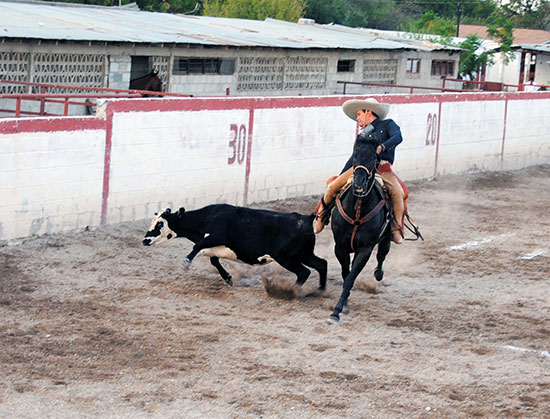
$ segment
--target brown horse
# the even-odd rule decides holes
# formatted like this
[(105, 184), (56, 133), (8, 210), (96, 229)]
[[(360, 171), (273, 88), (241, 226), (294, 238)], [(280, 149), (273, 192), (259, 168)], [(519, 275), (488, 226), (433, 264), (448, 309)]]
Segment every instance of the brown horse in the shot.
[[(158, 75), (158, 70), (154, 70), (148, 74), (144, 76), (131, 80), (130, 83), (129, 88), (135, 90), (144, 90), (151, 91), (162, 92), (162, 82)], [(143, 97), (150, 97), (155, 95), (143, 94)]]

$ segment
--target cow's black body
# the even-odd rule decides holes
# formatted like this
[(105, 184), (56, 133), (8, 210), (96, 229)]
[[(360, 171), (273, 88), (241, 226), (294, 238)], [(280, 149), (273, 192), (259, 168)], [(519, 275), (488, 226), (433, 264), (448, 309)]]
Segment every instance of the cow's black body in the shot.
[[(324, 289), (326, 285), (327, 261), (314, 255), (315, 238), (312, 225), (313, 215), (308, 216), (295, 213), (287, 213), (233, 206), (226, 204), (216, 204), (192, 211), (186, 211), (182, 208), (176, 212), (172, 212), (168, 208), (157, 220), (165, 220), (170, 230), (178, 237), (184, 237), (196, 243), (191, 251), (186, 257), (187, 266), (201, 250), (220, 246), (224, 246), (233, 251), (239, 260), (251, 265), (265, 263), (265, 256), (269, 256), (285, 268), (297, 275), (297, 284), (302, 285), (310, 275), (310, 271), (306, 266), (312, 267), (320, 273), (320, 288)], [(218, 257), (212, 256), (211, 263), (217, 268), (224, 280), (230, 283), (231, 277), (220, 264)], [(147, 239), (161, 233), (154, 233), (157, 227), (146, 234), (143, 244), (147, 245)]]

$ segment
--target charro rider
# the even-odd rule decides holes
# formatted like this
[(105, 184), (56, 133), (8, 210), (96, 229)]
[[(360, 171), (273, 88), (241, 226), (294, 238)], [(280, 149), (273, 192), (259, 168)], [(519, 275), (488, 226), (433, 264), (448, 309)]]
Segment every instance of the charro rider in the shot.
[[(357, 137), (368, 134), (378, 142), (377, 153), (380, 157), (380, 163), (377, 172), (382, 178), (391, 200), (394, 216), (392, 223), (392, 240), (396, 243), (401, 243), (403, 238), (403, 226), (405, 210), (406, 187), (393, 171), (392, 167), (395, 157), (395, 147), (402, 142), (401, 129), (392, 119), (386, 119), (390, 108), (389, 104), (379, 103), (375, 98), (369, 98), (365, 100), (348, 100), (342, 106), (344, 113), (350, 118), (357, 121), (361, 129)], [(325, 209), (332, 203), (339, 192), (353, 175), (353, 154), (345, 165), (340, 175), (327, 185), (327, 189), (321, 201), (317, 206), (314, 227), (315, 233), (319, 233), (329, 221), (330, 214), (324, 214)]]

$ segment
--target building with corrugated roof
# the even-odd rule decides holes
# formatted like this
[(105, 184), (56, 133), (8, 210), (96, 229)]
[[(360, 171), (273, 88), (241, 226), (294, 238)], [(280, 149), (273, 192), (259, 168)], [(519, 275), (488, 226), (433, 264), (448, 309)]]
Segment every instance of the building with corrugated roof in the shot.
[[(495, 57), (495, 63), (487, 66), (486, 73), (486, 80), (500, 83), (506, 85), (521, 85), (528, 84), (531, 79), (536, 85), (550, 85), (550, 31), (519, 28), (514, 28), (513, 31), (514, 42), (511, 49), (517, 52), (507, 63), (498, 53)], [(478, 37), (486, 40), (490, 38), (486, 26), (472, 25), (461, 25), (459, 29), (459, 35), (464, 38), (470, 35), (477, 35)], [(492, 49), (498, 50), (499, 46), (496, 42)]]
[[(341, 81), (440, 87), (442, 76), (457, 77), (460, 49), (425, 41), (399, 39), (375, 34), (367, 30), (336, 25), (319, 25), (308, 19), (293, 23), (268, 18), (263, 21), (157, 13), (114, 7), (103, 7), (61, 3), (1, 0), (0, 6), (0, 78), (39, 83), (65, 84), (128, 89), (131, 80), (156, 69), (164, 84), (164, 91), (202, 96), (235, 95), (326, 95), (343, 93)], [(390, 91), (387, 87), (371, 87), (356, 86), (347, 89), (348, 93), (378, 93)], [(9, 92), (27, 92), (29, 87), (12, 85)], [(1, 92), (8, 93), (5, 86), (0, 86)]]

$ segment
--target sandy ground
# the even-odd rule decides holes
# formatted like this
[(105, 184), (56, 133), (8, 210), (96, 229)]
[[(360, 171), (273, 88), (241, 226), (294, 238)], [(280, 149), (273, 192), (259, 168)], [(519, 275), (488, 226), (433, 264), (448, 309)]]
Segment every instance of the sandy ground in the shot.
[[(515, 172), (481, 173), (410, 183), (410, 209), (427, 241), (393, 246), (385, 266), (385, 279), (379, 284), (372, 279), (375, 263), (374, 256), (361, 275), (350, 297), (350, 311), (338, 325), (327, 321), (341, 290), (340, 268), (334, 256), (330, 228), (319, 234), (315, 253), (329, 260), (328, 291), (317, 293), (318, 275), (313, 273), (299, 298), (285, 299), (269, 297), (262, 283), (264, 277), (293, 281), (293, 276), (274, 264), (254, 267), (228, 262), (224, 263), (235, 279), (233, 288), (226, 286), (206, 258), (197, 258), (187, 272), (183, 268), (183, 258), (191, 246), (184, 238), (147, 249), (140, 244), (149, 221), (118, 225), (93, 231), (43, 237), (0, 248), (0, 417), (34, 418), (99, 417), (134, 418), (200, 417), (225, 418), (288, 417), (307, 418), (550, 417), (550, 192), (550, 165)], [(260, 207), (311, 213), (316, 197), (264, 204)]]

